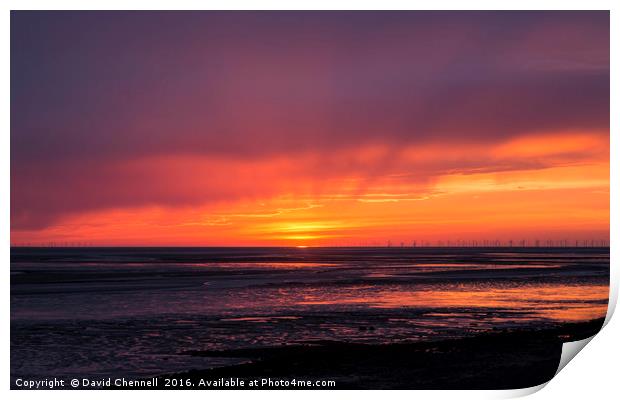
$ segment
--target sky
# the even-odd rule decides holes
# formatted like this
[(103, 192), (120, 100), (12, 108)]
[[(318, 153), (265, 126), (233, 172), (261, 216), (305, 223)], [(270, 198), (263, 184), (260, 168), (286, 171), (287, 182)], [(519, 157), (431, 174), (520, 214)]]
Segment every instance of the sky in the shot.
[(11, 242), (17, 244), (49, 244), (211, 246), (286, 246), (418, 244), (492, 240), (527, 242), (609, 240), (609, 12), (126, 12), (12, 12), (11, 16)]

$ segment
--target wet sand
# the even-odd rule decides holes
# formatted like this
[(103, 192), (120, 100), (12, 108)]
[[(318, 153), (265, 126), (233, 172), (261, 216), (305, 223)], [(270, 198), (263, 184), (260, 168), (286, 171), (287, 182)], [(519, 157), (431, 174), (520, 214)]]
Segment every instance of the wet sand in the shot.
[(515, 388), (536, 385), (553, 377), (559, 361), (562, 341), (582, 339), (597, 333), (607, 309), (609, 286), (609, 248), (321, 248), (305, 249), (283, 248), (104, 248), (59, 248), (49, 249), (21, 248), (11, 250), (11, 378), (149, 379), (166, 375), (209, 379), (226, 378), (317, 379), (334, 380), (337, 388)]
[(161, 378), (201, 379), (210, 380), (234, 378), (257, 379), (268, 377), (274, 380), (283, 379), (336, 380), (335, 389), (511, 389), (531, 387), (549, 381), (557, 370), (563, 342), (585, 339), (597, 333), (603, 325), (603, 318), (587, 322), (563, 324), (556, 327), (534, 331), (530, 330), (498, 331), (469, 338), (422, 343), (369, 345), (327, 341), (277, 347), (220, 351), (196, 351), (191, 354), (197, 357), (224, 357), (251, 360), (245, 364), (162, 376)]

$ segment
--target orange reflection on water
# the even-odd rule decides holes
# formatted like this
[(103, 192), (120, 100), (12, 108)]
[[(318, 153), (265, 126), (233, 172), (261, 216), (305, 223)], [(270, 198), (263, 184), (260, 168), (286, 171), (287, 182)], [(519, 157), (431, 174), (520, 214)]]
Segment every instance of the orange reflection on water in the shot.
[(574, 285), (570, 284), (560, 285), (537, 284), (517, 287), (481, 287), (474, 284), (459, 284), (448, 288), (413, 290), (403, 290), (392, 287), (371, 292), (365, 291), (363, 287), (359, 296), (354, 291), (328, 296), (331, 298), (307, 298), (299, 304), (364, 304), (372, 308), (397, 308), (402, 307), (417, 308), (492, 309), (515, 312), (527, 313), (534, 317), (565, 321), (575, 321), (588, 320), (606, 317), (609, 288), (607, 285)]

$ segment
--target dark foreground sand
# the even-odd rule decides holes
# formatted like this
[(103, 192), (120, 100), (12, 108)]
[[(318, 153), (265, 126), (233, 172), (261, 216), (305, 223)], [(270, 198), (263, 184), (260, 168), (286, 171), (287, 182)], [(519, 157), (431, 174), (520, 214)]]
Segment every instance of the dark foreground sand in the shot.
[(421, 343), (372, 345), (350, 344), (339, 342), (319, 342), (307, 344), (255, 349), (193, 352), (196, 357), (232, 357), (250, 361), (244, 364), (207, 370), (197, 370), (165, 376), (161, 378), (201, 379), (210, 380), (235, 378), (254, 379), (268, 378), (277, 379), (323, 379), (336, 381), (335, 389), (512, 389), (530, 387), (546, 382), (554, 376), (558, 366), (563, 342), (584, 339), (597, 333), (602, 326), (603, 318), (583, 323), (564, 324), (536, 331), (499, 331), (464, 339)]

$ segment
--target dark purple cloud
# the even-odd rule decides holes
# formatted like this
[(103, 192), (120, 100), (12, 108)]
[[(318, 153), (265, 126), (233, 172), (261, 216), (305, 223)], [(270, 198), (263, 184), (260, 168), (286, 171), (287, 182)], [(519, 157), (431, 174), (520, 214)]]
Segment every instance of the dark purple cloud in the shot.
[[(13, 12), (11, 16), (11, 149), (13, 226), (21, 225), (20, 221), (49, 221), (67, 210), (111, 207), (129, 202), (122, 194), (127, 181), (122, 170), (109, 166), (146, 157), (169, 155), (213, 155), (247, 160), (311, 152), (334, 152), (377, 142), (395, 148), (432, 141), (449, 144), (468, 142), (493, 143), (525, 133), (544, 131), (607, 130), (609, 122), (609, 12), (79, 12)], [(145, 191), (131, 195), (132, 204), (182, 202), (185, 195)], [(103, 195), (81, 185), (95, 180)]]

